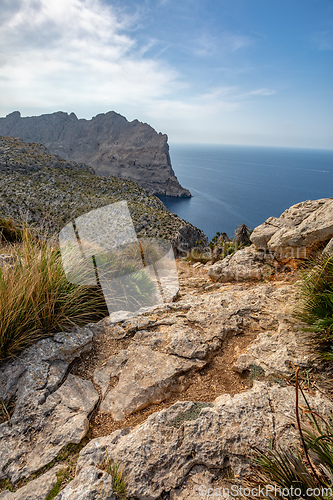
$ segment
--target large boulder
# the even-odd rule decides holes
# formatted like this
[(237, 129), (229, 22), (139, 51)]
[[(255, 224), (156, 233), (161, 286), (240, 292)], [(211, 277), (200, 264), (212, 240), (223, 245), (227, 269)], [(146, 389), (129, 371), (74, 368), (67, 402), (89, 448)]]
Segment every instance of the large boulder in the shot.
[(304, 259), (308, 257), (314, 249), (325, 246), (333, 236), (333, 198), (325, 198), (327, 199), (309, 200), (294, 205), (288, 209), (279, 217), (271, 217), (262, 224), (255, 228), (250, 238), (257, 249), (274, 252), (275, 257), (282, 262), (286, 262), (296, 259)]
[(208, 270), (208, 275), (212, 281), (224, 283), (234, 281), (243, 282), (248, 280), (259, 279), (269, 276), (274, 273), (277, 268), (278, 263), (269, 252), (259, 251), (253, 246), (239, 250), (235, 253), (226, 257), (222, 260), (210, 266)]
[(36, 479), (29, 482), (25, 485), (14, 492), (8, 491), (10, 490), (5, 490), (0, 493), (0, 500), (46, 500), (49, 496), (53, 488), (56, 484), (58, 480), (58, 474), (64, 473), (64, 467), (60, 465), (56, 465), (50, 470), (40, 476)]

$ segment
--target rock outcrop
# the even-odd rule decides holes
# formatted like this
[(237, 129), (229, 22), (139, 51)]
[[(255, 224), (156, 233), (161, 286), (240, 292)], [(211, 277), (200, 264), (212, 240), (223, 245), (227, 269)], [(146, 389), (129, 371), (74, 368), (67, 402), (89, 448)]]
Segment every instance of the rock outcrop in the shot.
[[(263, 348), (259, 346), (257, 360), (269, 374), (267, 363), (278, 373), (291, 374), (293, 364), (301, 359), (303, 367), (307, 367), (311, 362), (287, 322), (288, 313), (285, 303), (292, 302), (294, 294), (288, 286), (275, 287), (265, 284), (261, 284), (250, 290), (239, 285), (231, 289), (199, 295), (188, 295), (178, 302), (158, 307), (151, 314), (127, 320), (119, 324), (110, 322), (108, 318), (96, 324), (67, 333), (58, 333), (52, 338), (40, 340), (13, 360), (3, 364), (0, 370), (0, 399), (8, 401), (10, 397), (16, 397), (15, 409), (10, 422), (3, 423), (0, 427), (1, 450), (0, 455), (0, 479), (7, 477), (14, 482), (30, 475), (49, 463), (69, 443), (79, 443), (89, 429), (87, 417), (100, 400), (100, 412), (112, 415), (115, 420), (119, 420), (149, 405), (168, 399), (171, 394), (182, 392), (190, 384), (191, 375), (205, 367), (215, 353), (230, 336), (240, 335), (248, 330), (255, 330), (266, 335), (268, 344), (271, 338), (274, 349), (269, 360)], [(91, 375), (86, 379), (68, 373), (68, 367), (74, 359), (92, 348), (92, 340), (100, 335), (116, 339), (127, 338), (127, 348), (114, 353), (90, 371)], [(235, 369), (239, 371), (248, 370), (255, 355), (251, 350)], [(284, 350), (279, 338), (274, 335), (280, 324), (285, 334), (289, 336), (288, 348)], [(96, 389), (100, 389), (100, 399)], [(115, 378), (117, 383), (110, 384)]]
[(252, 245), (227, 256), (209, 267), (208, 275), (212, 281), (222, 283), (266, 278), (279, 272), (290, 274), (301, 261), (310, 257), (317, 249), (330, 254), (333, 250), (333, 198), (327, 199), (309, 200), (295, 205), (286, 210), (279, 218), (271, 217), (262, 224), (254, 229), (250, 237)]
[[(253, 445), (262, 450), (268, 450), (270, 445), (270, 437), (279, 439), (280, 446), (287, 446), (291, 443), (298, 443), (297, 432), (293, 424), (295, 403), (295, 390), (290, 387), (281, 387), (276, 384), (268, 386), (260, 382), (256, 382), (251, 390), (233, 397), (227, 394), (219, 397), (212, 403), (179, 402), (167, 409), (153, 414), (141, 425), (126, 431), (116, 431), (108, 436), (94, 439), (81, 451), (77, 465), (77, 474), (86, 468), (101, 463), (105, 456), (105, 448), (110, 457), (122, 463), (127, 483), (128, 495), (140, 500), (155, 500), (163, 498), (165, 494), (176, 493), (187, 479), (201, 466), (201, 471), (220, 471), (230, 466), (236, 476), (244, 475), (248, 466), (248, 452)], [(331, 415), (332, 403), (317, 393), (316, 397), (309, 397), (308, 401), (315, 411), (327, 416)], [(193, 492), (193, 498), (200, 498), (198, 490)]]
[(9, 137), (0, 137), (0, 216), (11, 217), (20, 220), (23, 214), (28, 223), (48, 225), (55, 232), (60, 231), (66, 223), (91, 210), (120, 201), (127, 201), (132, 220), (138, 237), (155, 237), (168, 239), (176, 250), (195, 246), (195, 242), (199, 240), (207, 241), (206, 235), (200, 230), (171, 213), (159, 199), (132, 181), (111, 177), (97, 177), (88, 166), (66, 161), (55, 155), (49, 153), (45, 147), (39, 144), (26, 144), (21, 140)]
[(254, 229), (250, 237), (257, 249), (273, 252), (276, 258), (282, 262), (287, 262), (294, 259), (303, 259), (308, 257), (313, 249), (325, 246), (333, 236), (333, 198), (326, 198), (328, 199), (308, 200), (297, 204), (287, 209), (279, 218), (271, 217), (262, 224)]
[[(226, 471), (231, 471), (239, 485), (248, 474), (250, 448), (255, 448), (265, 453), (273, 442), (282, 448), (300, 448), (300, 438), (295, 418), (295, 389), (291, 384), (297, 366), (307, 374), (302, 394), (299, 393), (299, 405), (308, 405), (328, 421), (333, 418), (332, 391), (317, 370), (319, 365), (310, 350), (307, 334), (300, 330), (291, 313), (298, 299), (298, 287), (285, 280), (265, 283), (247, 281), (263, 270), (282, 265), (268, 245), (260, 249), (253, 245), (225, 259), (226, 267), (215, 267), (215, 275), (227, 276), (230, 281), (240, 279), (247, 283), (209, 283), (207, 266), (182, 263), (179, 282), (187, 281), (176, 301), (159, 306), (149, 313), (119, 322), (108, 319), (41, 340), (15, 358), (0, 365), (0, 400), (7, 402), (15, 397), (13, 415), (0, 425), (0, 478), (16, 484), (25, 477), (32, 481), (15, 492), (2, 491), (0, 500), (45, 500), (61, 468), (56, 457), (69, 443), (78, 443), (87, 432), (91, 412), (94, 411), (92, 422), (111, 422), (79, 451), (74, 479), (63, 486), (55, 500), (115, 499), (117, 493), (105, 463), (108, 458), (121, 467), (127, 485), (127, 496), (136, 500), (196, 500), (203, 490), (215, 491), (216, 479), (224, 481)], [(232, 375), (243, 381), (236, 390), (217, 392), (212, 379), (205, 379), (204, 372), (217, 366), (213, 364), (218, 355), (228, 350), (228, 343), (247, 337), (247, 343), (237, 345), (223, 361), (228, 363), (229, 377)], [(327, 212), (322, 210), (324, 205), (330, 214), (330, 200), (311, 202), (319, 210), (318, 234), (325, 234), (319, 244), (330, 252), (331, 239)], [(300, 232), (307, 243), (300, 247), (313, 249), (312, 235), (316, 231), (312, 214), (299, 218)], [(157, 402), (165, 401), (164, 408), (136, 421), (137, 412)], [(198, 393), (207, 380), (212, 380), (212, 388), (205, 399)], [(31, 476), (47, 464), (52, 468), (36, 479)], [(187, 394), (182, 393), (192, 384), (196, 397), (186, 400)], [(184, 278), (183, 269), (186, 267), (198, 275)], [(305, 230), (308, 217), (312, 226), (307, 234)], [(250, 374), (246, 383), (238, 374)], [(299, 416), (307, 422), (306, 411)], [(252, 265), (254, 275), (247, 268)]]
[(264, 251), (258, 251), (253, 244), (252, 246), (239, 250), (231, 255), (229, 255), (209, 267), (208, 275), (212, 281), (225, 283), (235, 281), (243, 282), (247, 280), (258, 279), (269, 276), (278, 268), (278, 263), (272, 254)]
[(6, 401), (15, 396), (17, 401), (11, 420), (0, 425), (0, 479), (8, 477), (14, 482), (29, 475), (50, 463), (68, 443), (79, 443), (89, 430), (88, 417), (100, 398), (91, 381), (69, 374), (65, 380), (69, 364), (84, 351), (91, 348), (92, 333), (89, 328), (81, 328), (68, 333), (59, 333), (50, 338), (41, 340), (27, 350), (13, 362), (4, 363), (0, 368), (0, 400)]
[(69, 161), (86, 164), (94, 168), (97, 174), (103, 176), (113, 176), (132, 180), (151, 192), (155, 194), (180, 197), (191, 197), (190, 192), (179, 184), (171, 165), (167, 135), (156, 132), (150, 125), (135, 120), (130, 123), (121, 115), (112, 111), (105, 114), (100, 114), (90, 120), (78, 119), (74, 113), (68, 114), (63, 112), (23, 118), (17, 110), (0, 120), (0, 135), (21, 138), (27, 142), (39, 142), (43, 144), (53, 153)]
[[(193, 378), (201, 376), (200, 369), (206, 367), (227, 339), (251, 332), (259, 333), (252, 343), (235, 358), (233, 369), (239, 372), (254, 371), (260, 375), (251, 388), (234, 395), (217, 393), (210, 401), (179, 401), (168, 408), (152, 414), (141, 424), (131, 428), (127, 425), (105, 436), (92, 439), (79, 453), (75, 478), (60, 491), (56, 500), (115, 499), (112, 480), (105, 470), (106, 455), (123, 467), (128, 496), (141, 500), (198, 498), (199, 486), (214, 487), (214, 480), (229, 469), (242, 478), (247, 470), (249, 445), (264, 450), (269, 448), (271, 438), (276, 439), (281, 446), (298, 445), (298, 430), (294, 424), (295, 390), (284, 382), (283, 377), (291, 377), (296, 366), (306, 369), (313, 368), (313, 359), (296, 326), (291, 323), (290, 308), (298, 296), (293, 286), (284, 283), (219, 285), (219, 289), (202, 293), (187, 293), (177, 302), (158, 307), (150, 314), (113, 324), (109, 318), (67, 334), (59, 333), (52, 338), (41, 340), (14, 359), (3, 364), (0, 371), (0, 398), (5, 401), (16, 395), (15, 409), (10, 421), (0, 424), (0, 478), (8, 478), (15, 484), (53, 461), (68, 443), (78, 443), (88, 430), (88, 417), (93, 408), (101, 415), (113, 416), (118, 419), (185, 389)], [(4, 491), (0, 495), (5, 500), (34, 499), (45, 500), (61, 467), (56, 464), (51, 470), (14, 492)], [(312, 392), (307, 398), (312, 408), (328, 419), (332, 413), (332, 402), (321, 393)], [(117, 348), (110, 355), (102, 342), (103, 364), (95, 347), (104, 338), (116, 339)], [(73, 360), (82, 354), (85, 373), (82, 377), (68, 372)], [(83, 359), (89, 359), (89, 368)]]
[(113, 490), (113, 485), (111, 477), (108, 473), (101, 470), (93, 466), (89, 466), (81, 470), (81, 471), (75, 479), (55, 497), (55, 500), (117, 500), (117, 497)]
[(50, 470), (37, 478), (29, 482), (24, 486), (15, 492), (11, 492), (7, 490), (3, 491), (0, 495), (0, 500), (43, 500), (49, 496), (53, 488), (56, 484), (58, 480), (57, 474), (65, 469), (60, 465), (54, 467)]

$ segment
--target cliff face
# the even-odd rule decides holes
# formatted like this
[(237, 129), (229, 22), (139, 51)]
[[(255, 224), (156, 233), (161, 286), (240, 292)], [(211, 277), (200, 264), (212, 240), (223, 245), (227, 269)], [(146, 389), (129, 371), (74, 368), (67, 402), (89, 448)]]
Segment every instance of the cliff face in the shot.
[(167, 135), (158, 133), (150, 126), (137, 120), (130, 122), (124, 117), (112, 111), (105, 114), (100, 114), (90, 120), (78, 119), (74, 113), (69, 114), (62, 112), (22, 118), (20, 113), (16, 111), (0, 119), (0, 135), (18, 137), (27, 142), (39, 142), (43, 144), (53, 153), (58, 155), (67, 160), (86, 164), (94, 168), (97, 174), (101, 176), (114, 176), (135, 181), (141, 186), (155, 194), (182, 197), (191, 197), (190, 192), (179, 184), (171, 165)]

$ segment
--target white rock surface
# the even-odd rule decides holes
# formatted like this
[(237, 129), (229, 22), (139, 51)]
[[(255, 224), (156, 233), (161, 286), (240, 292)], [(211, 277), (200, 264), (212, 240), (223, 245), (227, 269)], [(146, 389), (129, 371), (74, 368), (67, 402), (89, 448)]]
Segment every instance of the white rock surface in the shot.
[[(199, 360), (190, 360), (182, 359), (176, 356), (168, 355), (154, 351), (148, 347), (137, 345), (128, 354), (128, 361), (122, 368), (117, 386), (109, 392), (107, 394), (100, 407), (101, 411), (111, 413), (115, 420), (122, 420), (127, 416), (153, 403), (158, 403), (169, 397), (172, 393), (180, 390), (186, 386), (186, 379), (185, 374), (190, 370), (194, 368), (202, 368), (207, 363)], [(124, 356), (122, 351), (119, 356)]]
[(21, 418), (17, 416), (9, 422), (4, 423), (0, 427), (1, 448), (0, 453), (0, 477), (9, 477), (14, 483), (38, 470), (52, 461), (65, 446), (70, 443), (78, 444), (87, 433), (89, 426), (87, 417), (96, 405), (99, 397), (91, 382), (69, 374), (67, 380), (59, 389), (47, 397), (45, 402), (30, 410), (30, 413), (22, 414)]
[(228, 256), (209, 267), (208, 275), (212, 281), (225, 283), (234, 281), (239, 282), (243, 282), (247, 280), (258, 280), (264, 277), (268, 277), (274, 273), (278, 265), (278, 264), (270, 253), (259, 251), (253, 245), (240, 250)]
[(89, 466), (81, 470), (81, 471), (55, 498), (55, 500), (117, 500), (117, 497), (113, 491), (111, 475), (93, 466)]
[(264, 371), (265, 375), (271, 375), (278, 374), (289, 375), (297, 365), (301, 368), (309, 368), (314, 366), (315, 361), (315, 356), (309, 352), (308, 339), (306, 334), (290, 327), (290, 324), (281, 322), (277, 331), (267, 331), (260, 333), (245, 351), (239, 357), (233, 367), (237, 371), (241, 373), (246, 370), (250, 371), (253, 366), (260, 366)]
[(67, 333), (59, 333), (50, 338), (40, 340), (15, 359), (7, 362), (0, 369), (0, 398), (6, 401), (15, 395), (16, 400), (15, 409), (10, 421), (0, 425), (0, 478), (9, 477), (13, 483), (33, 473), (50, 462), (68, 443), (79, 443), (89, 428), (87, 417), (98, 402), (99, 397), (91, 382), (69, 374), (65, 382), (60, 386), (64, 379), (68, 366), (77, 356), (91, 348), (92, 331), (86, 327)]
[(44, 500), (48, 495), (57, 481), (57, 472), (61, 471), (64, 468), (60, 465), (54, 467), (36, 479), (29, 482), (24, 486), (13, 492), (6, 490), (0, 493), (0, 500)]
[[(224, 395), (216, 399), (215, 403), (204, 407), (198, 403), (179, 402), (168, 408), (152, 415), (142, 424), (125, 433), (117, 431), (108, 436), (94, 439), (81, 451), (77, 465), (77, 473), (90, 465), (96, 465), (104, 459), (106, 446), (109, 457), (121, 462), (127, 483), (128, 494), (142, 500), (151, 500), (161, 498), (162, 493), (179, 489), (196, 464), (203, 465), (205, 469), (223, 469), (227, 464), (231, 466), (235, 474), (244, 474), (248, 463), (246, 455), (252, 445), (264, 450), (269, 447), (270, 437), (279, 437), (279, 442), (282, 446), (292, 443), (298, 443), (297, 433), (294, 424), (295, 393), (293, 387), (281, 387), (275, 384), (270, 387), (260, 382), (256, 382), (251, 390), (234, 396)], [(327, 399), (317, 394), (315, 398), (309, 396), (309, 403), (324, 416), (332, 415), (332, 403)]]
[[(120, 420), (150, 404), (160, 402), (168, 398), (172, 393), (180, 392), (188, 386), (189, 372), (201, 369), (215, 350), (219, 349), (227, 337), (240, 334), (250, 329), (260, 331), (273, 330), (287, 313), (283, 308), (292, 295), (289, 287), (276, 288), (270, 285), (259, 285), (250, 290), (240, 286), (198, 296), (188, 296), (174, 304), (170, 304), (168, 314), (163, 313), (126, 321), (122, 326), (122, 330), (129, 335), (133, 335), (126, 350), (122, 350), (116, 355), (111, 356), (102, 366), (98, 366), (94, 373), (94, 383), (100, 386), (103, 399), (100, 406), (101, 412), (110, 413), (114, 419)], [(107, 326), (109, 336), (114, 337), (111, 326)], [(115, 325), (115, 335), (124, 336)], [(275, 313), (279, 307), (281, 318)], [(113, 387), (109, 390), (110, 379)], [(119, 378), (117, 384), (113, 377)]]
[(303, 259), (307, 257), (312, 248), (329, 242), (333, 235), (333, 198), (327, 198), (316, 200), (308, 200), (297, 204), (289, 208), (279, 218), (271, 217), (262, 224), (254, 229), (250, 237), (251, 240), (258, 249), (268, 250), (273, 252), (279, 261), (288, 261), (291, 259)]

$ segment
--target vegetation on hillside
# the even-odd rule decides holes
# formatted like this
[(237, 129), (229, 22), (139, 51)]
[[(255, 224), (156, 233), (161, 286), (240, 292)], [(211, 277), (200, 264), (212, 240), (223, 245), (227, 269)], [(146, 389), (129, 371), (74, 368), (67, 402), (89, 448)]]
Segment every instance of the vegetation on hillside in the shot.
[[(0, 216), (13, 218), (19, 220), (23, 214), (29, 225), (47, 225), (54, 233), (59, 232), (66, 223), (85, 213), (97, 208), (121, 201), (126, 201), (131, 215), (136, 232), (139, 237), (156, 237), (170, 240), (177, 239), (179, 235), (178, 230), (184, 226), (184, 221), (176, 215), (171, 213), (158, 198), (147, 191), (134, 182), (114, 177), (98, 177), (90, 167), (66, 161), (59, 157), (48, 153), (45, 147), (38, 144), (26, 144), (22, 140), (11, 137), (0, 137)], [(188, 223), (195, 233), (204, 237), (204, 233)]]

